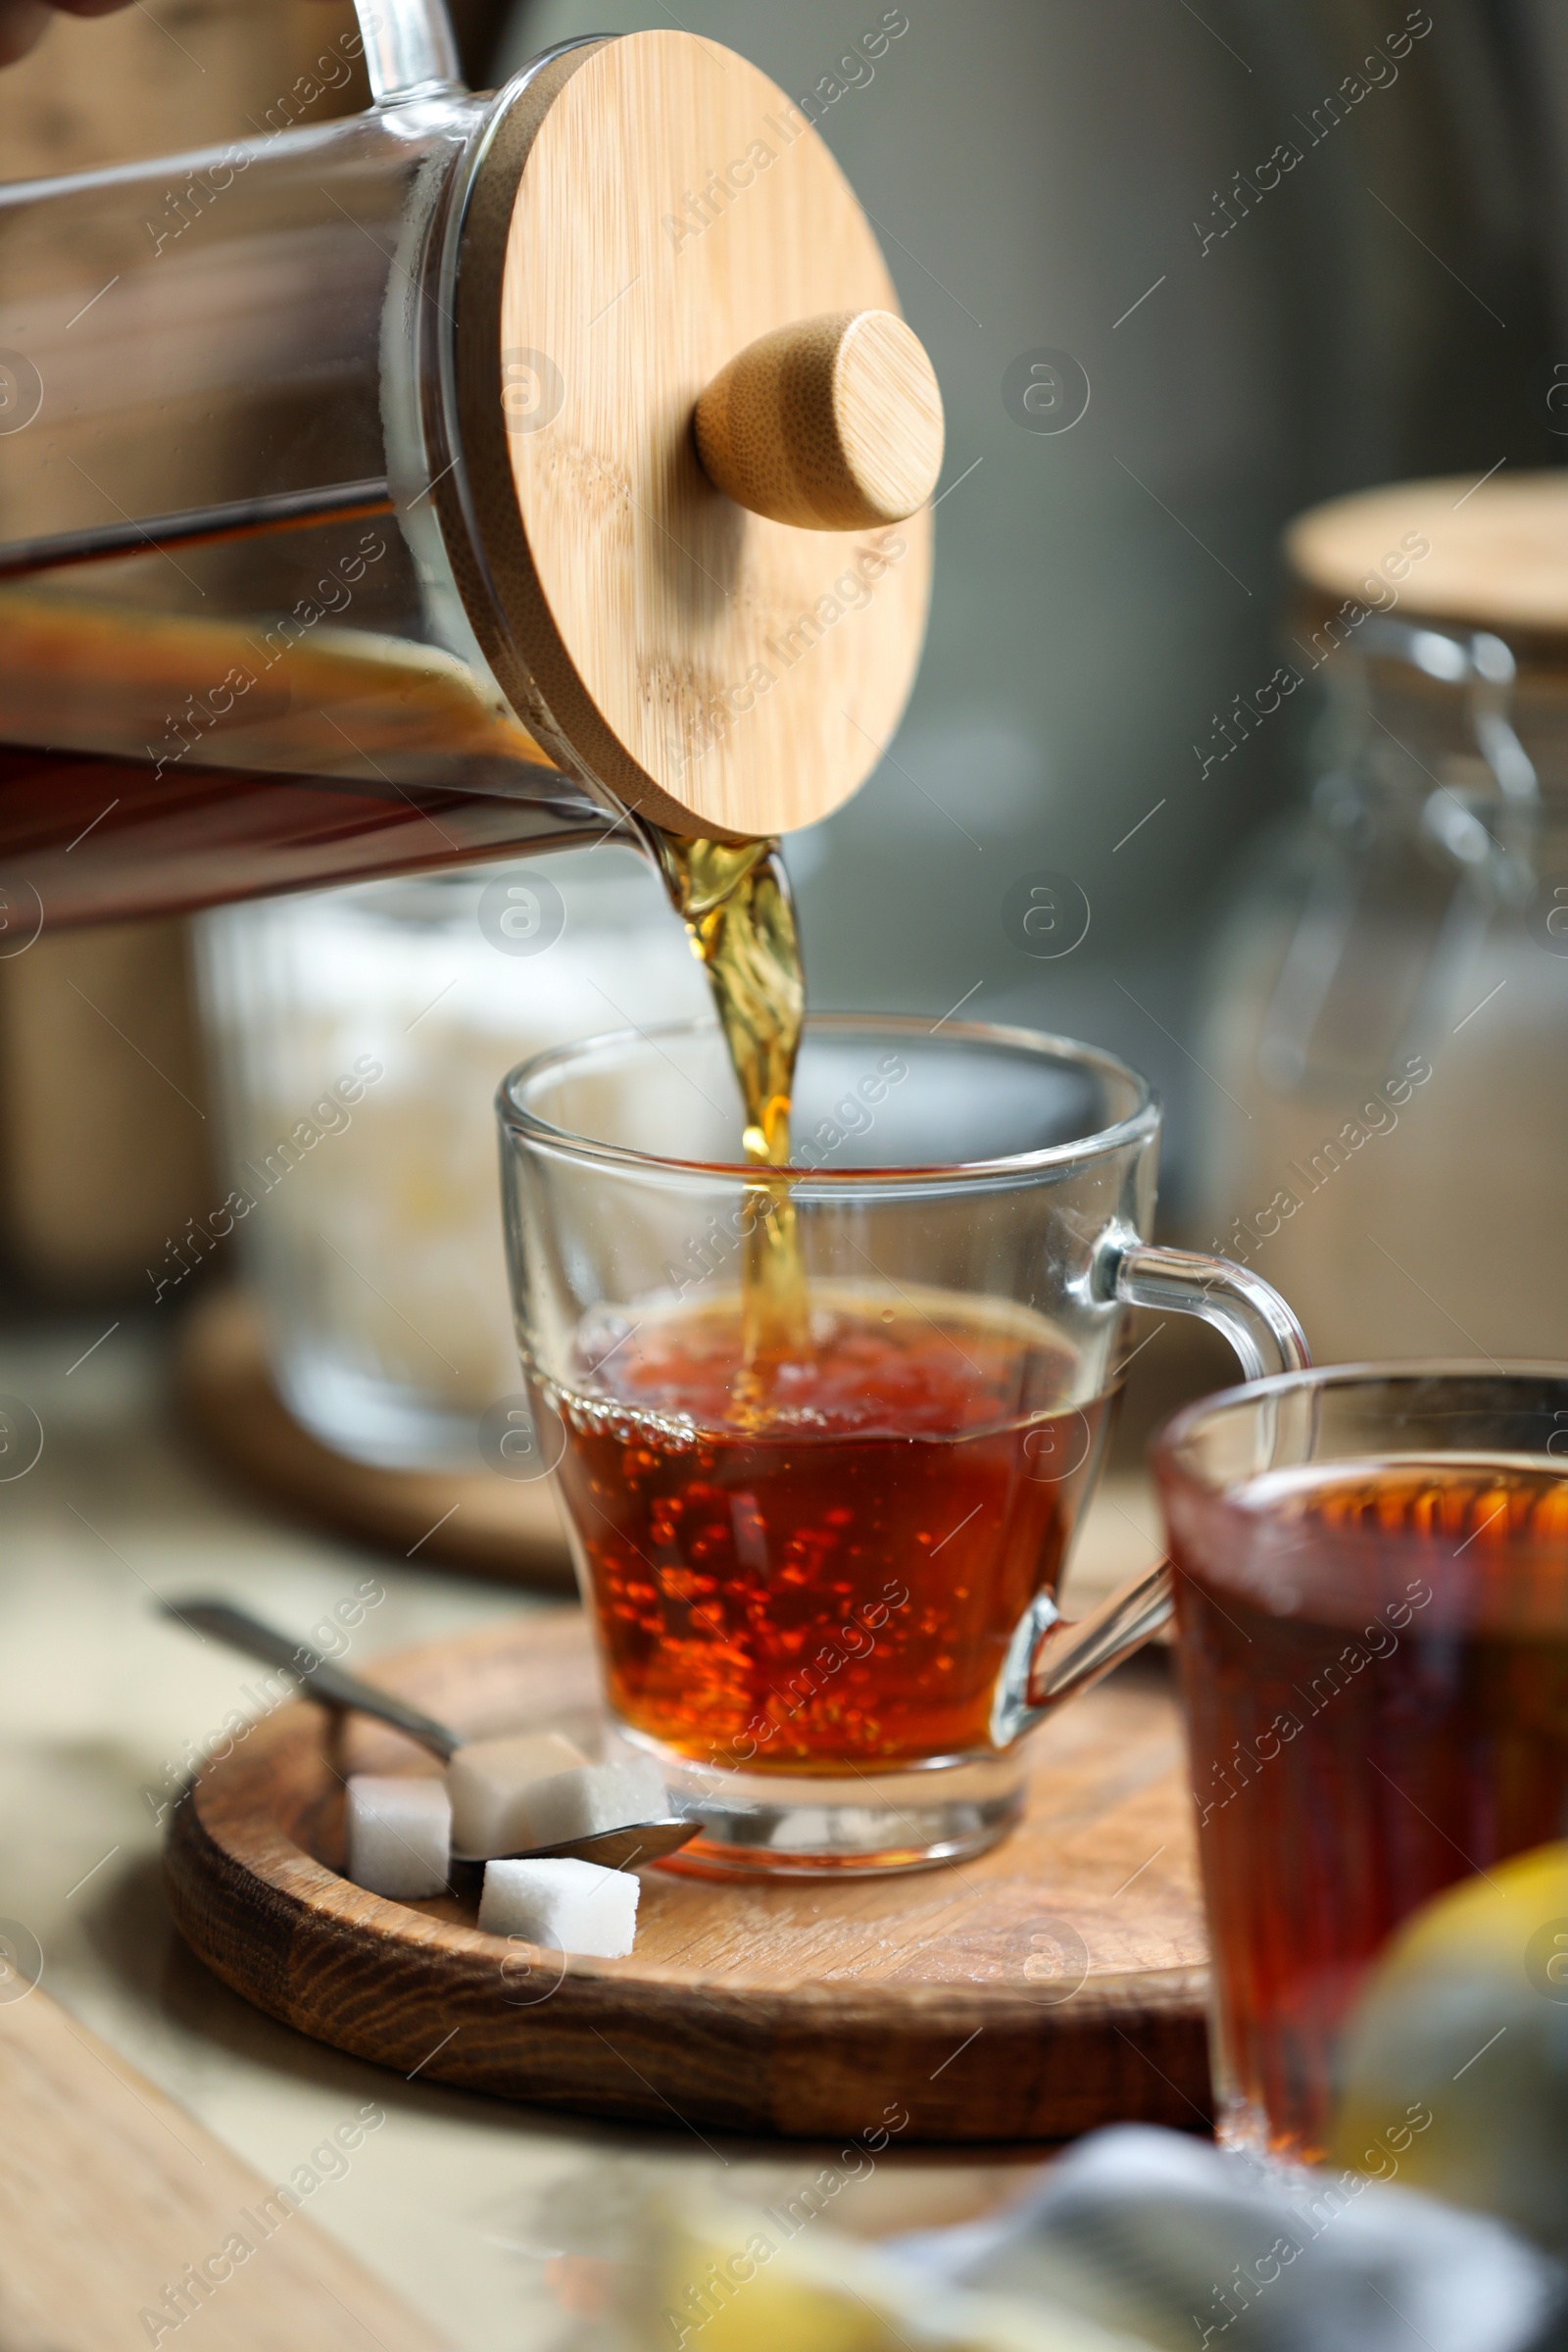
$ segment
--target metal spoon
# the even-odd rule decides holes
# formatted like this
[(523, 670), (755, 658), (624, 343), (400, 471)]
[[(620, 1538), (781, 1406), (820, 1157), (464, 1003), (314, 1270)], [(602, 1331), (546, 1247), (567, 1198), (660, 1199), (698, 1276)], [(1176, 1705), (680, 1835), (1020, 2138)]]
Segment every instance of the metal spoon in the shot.
[[(307, 1695), (331, 1708), (362, 1712), (405, 1734), (446, 1763), (467, 1742), (463, 1736), (391, 1693), (317, 1656), (308, 1643), (297, 1642), (226, 1601), (194, 1597), (161, 1602), (164, 1614), (192, 1631), (210, 1635), (236, 1649), (291, 1674)], [(614, 1870), (671, 1853), (689, 1841), (702, 1826), (695, 1818), (672, 1815), (521, 1851), (515, 1859), (583, 1859)]]

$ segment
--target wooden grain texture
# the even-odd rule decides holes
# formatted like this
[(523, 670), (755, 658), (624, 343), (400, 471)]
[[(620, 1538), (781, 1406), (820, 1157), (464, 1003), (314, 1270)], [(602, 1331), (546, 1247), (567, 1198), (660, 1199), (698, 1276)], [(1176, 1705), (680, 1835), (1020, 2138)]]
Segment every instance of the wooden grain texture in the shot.
[(897, 296), (874, 235), (826, 145), (776, 85), (736, 54), (676, 31), (648, 31), (568, 53), (525, 90), (489, 143), (467, 205), (457, 322), (458, 401), (469, 490), (460, 517), (452, 485), (436, 493), (456, 566), (470, 531), (501, 608), (487, 634), (482, 597), (467, 596), (490, 662), (532, 734), (611, 786), (626, 805), (676, 830), (750, 836), (810, 823), (847, 799), (874, 764), (902, 714), (918, 660), (930, 588), (930, 514), (854, 535), (802, 529), (749, 513), (712, 486), (698, 459), (692, 420), (699, 396), (729, 360), (763, 333), (828, 313), (898, 310)]
[(929, 358), (907, 324), (889, 312), (838, 312), (774, 330), (747, 346), (722, 368), (698, 400), (695, 416), (697, 446), (704, 469), (716, 487), (754, 514), (795, 526), (839, 531), (874, 528), (907, 519), (931, 498), (941, 468), (944, 441), (941, 394)]
[(472, 1473), (397, 1471), (354, 1461), (321, 1445), (289, 1414), (271, 1382), (258, 1314), (244, 1292), (215, 1292), (184, 1322), (177, 1375), (181, 1409), (214, 1457), (252, 1492), (277, 1506), (426, 1567), (447, 1566), (538, 1589), (569, 1592), (575, 1578), (552, 1481), (514, 1482), (481, 1468)]
[(1356, 494), (1319, 506), (1297, 519), (1286, 534), (1285, 550), (1306, 616), (1317, 623), (1352, 600), (1364, 609), (1391, 610), (1400, 618), (1495, 631), (1530, 664), (1568, 670), (1568, 472), (1501, 473), (1478, 486), (1474, 476), (1416, 481)]
[[(0, 2006), (0, 2344), (9, 2352), (113, 2352), (175, 2341), (186, 2325), (208, 2352), (437, 2352), (441, 2339), (318, 2230), (305, 2211), (275, 2199), (276, 2184), (254, 2174), (188, 2114), (37, 1988)], [(183, 2317), (165, 2297), (184, 2281)], [(252, 2250), (236, 2260), (236, 2233)]]
[[(918, 2137), (956, 2141), (1059, 2138), (1118, 2118), (1193, 2126), (1209, 2112), (1203, 2019), (1205, 1954), (1178, 1721), (1161, 1668), (1140, 1662), (1071, 1706), (1036, 1740), (1027, 1821), (1003, 1847), (961, 1866), (883, 1880), (716, 1883), (646, 1870), (636, 1953), (625, 1961), (567, 1960), (479, 1934), (472, 1893), (401, 1906), (360, 1890), (341, 1877), (342, 1777), (351, 1771), (423, 1771), (426, 1762), (401, 1737), (355, 1718), (339, 1724), (301, 1702), (280, 1709), (204, 1777), (172, 1816), (166, 1861), (176, 1922), (198, 1954), (242, 1994), (303, 2032), (408, 2074), (544, 2104), (681, 2125), (818, 2136), (869, 2128), (896, 2102)], [(597, 1682), (580, 1615), (565, 1610), (379, 1662), (375, 1676), (473, 1734), (546, 1723), (581, 1735), (595, 1722)]]

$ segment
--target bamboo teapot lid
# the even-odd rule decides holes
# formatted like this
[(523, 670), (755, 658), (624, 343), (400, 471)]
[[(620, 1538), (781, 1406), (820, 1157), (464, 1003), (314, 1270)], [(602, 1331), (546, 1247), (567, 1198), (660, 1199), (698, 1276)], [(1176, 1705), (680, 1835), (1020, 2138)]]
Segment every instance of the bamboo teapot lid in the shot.
[(677, 831), (746, 835), (791, 829), (822, 818), (858, 789), (896, 728), (914, 678), (929, 598), (932, 529), (928, 504), (942, 460), (942, 404), (928, 359), (907, 326), (871, 226), (822, 139), (773, 82), (737, 54), (681, 32), (653, 31), (578, 46), (548, 61), (506, 96), (468, 187), (454, 303), (454, 409), (462, 462), (434, 494), (454, 567), (483, 651), (519, 714), (555, 759), (607, 784), (625, 806)]

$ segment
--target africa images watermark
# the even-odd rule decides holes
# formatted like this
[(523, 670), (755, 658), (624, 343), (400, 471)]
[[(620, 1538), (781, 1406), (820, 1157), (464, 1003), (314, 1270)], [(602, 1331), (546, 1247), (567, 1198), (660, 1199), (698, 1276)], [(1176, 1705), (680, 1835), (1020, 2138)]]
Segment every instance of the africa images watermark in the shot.
[(1204, 259), (1214, 244), (1229, 236), (1259, 204), (1372, 93), (1390, 90), (1398, 78), (1398, 64), (1409, 56), (1414, 44), (1434, 30), (1434, 20), (1424, 8), (1408, 10), (1403, 26), (1392, 31), (1362, 62), (1362, 69), (1348, 74), (1311, 112), (1310, 122), (1293, 118), (1307, 136), (1305, 149), (1289, 139), (1279, 142), (1250, 177), (1237, 170), (1225, 197), (1214, 189), (1210, 227), (1194, 218), (1193, 226)]
[(313, 1671), (324, 1661), (339, 1661), (351, 1647), (351, 1634), (362, 1625), (367, 1614), (385, 1600), (386, 1592), (374, 1575), (364, 1578), (353, 1593), (339, 1600), (295, 1651), (290, 1666), (275, 1668), (255, 1684), (241, 1685), (241, 1696), (256, 1710), (249, 1716), (236, 1707), (228, 1711), (220, 1724), (197, 1741), (187, 1740), (182, 1756), (164, 1761), (161, 1786), (144, 1788), (142, 1795), (157, 1825), (171, 1809), (182, 1803), (206, 1764), (224, 1761), (273, 1708), (297, 1692), (299, 1676)]
[[(752, 661), (744, 676), (727, 685), (713, 684), (700, 691), (697, 710), (685, 720), (686, 746), (681, 762), (683, 768), (704, 758), (716, 743), (726, 740), (734, 720), (748, 715), (762, 698), (851, 612), (862, 611), (871, 604), (876, 585), (908, 555), (908, 542), (891, 528), (857, 550), (847, 567), (813, 603), (764, 638), (761, 651), (768, 659)], [(690, 681), (666, 662), (666, 700), (689, 705), (693, 691)]]
[(296, 127), (308, 113), (330, 93), (340, 92), (351, 82), (353, 63), (363, 55), (366, 29), (378, 30), (378, 21), (342, 34), (267, 111), (256, 141), (231, 144), (215, 162), (190, 172), (182, 185), (166, 191), (162, 216), (143, 220), (156, 258), (207, 213), (277, 137)]
[[(774, 1736), (819, 1696), (845, 1665), (866, 1661), (877, 1647), (876, 1635), (888, 1624), (891, 1612), (908, 1605), (911, 1595), (907, 1586), (894, 1579), (886, 1581), (877, 1599), (857, 1602), (830, 1630), (824, 1629), (808, 1660), (804, 1660), (783, 1686), (769, 1685), (770, 1705), (751, 1717), (745, 1731), (711, 1745), (707, 1767), (719, 1772), (743, 1770)], [(765, 1532), (754, 1495), (738, 1494), (731, 1497), (731, 1520), (740, 1565), (756, 1574), (766, 1569)]]
[(1432, 554), (1432, 542), (1420, 531), (1409, 531), (1360, 584), (1361, 594), (1348, 597), (1311, 635), (1312, 655), (1297, 641), (1307, 662), (1303, 670), (1291, 663), (1281, 664), (1250, 700), (1236, 694), (1223, 721), (1217, 711), (1211, 713), (1213, 731), (1208, 748), (1193, 743), (1201, 781), (1213, 766), (1229, 759), (1284, 702), (1374, 614), (1390, 612), (1399, 602), (1399, 585), (1415, 565)]
[(364, 532), (357, 547), (331, 566), (309, 594), (303, 596), (263, 634), (265, 653), (247, 638), (257, 665), (237, 662), (203, 695), (188, 693), (178, 712), (166, 712), (164, 747), (145, 746), (156, 781), (168, 766), (176, 764), (234, 713), (238, 705), (320, 621), (341, 618), (352, 603), (354, 590), (369, 567), (387, 556), (387, 542), (378, 532)]
[(773, 163), (851, 91), (868, 86), (891, 44), (909, 29), (909, 20), (901, 8), (886, 10), (877, 25), (845, 50), (831, 73), (818, 77), (810, 93), (763, 117), (756, 136), (723, 166), (711, 169), (697, 190), (684, 190), (678, 209), (662, 217), (664, 233), (678, 253), (716, 222)]
[(1275, 2281), (1374, 2180), (1392, 2181), (1400, 2170), (1399, 2159), (1416, 2135), (1429, 2129), (1435, 2119), (1431, 2108), (1419, 2100), (1408, 2105), (1402, 2117), (1387, 2127), (1362, 2154), (1366, 2171), (1343, 2171), (1314, 2189), (1303, 2212), (1299, 2207), (1264, 2253), (1249, 2262), (1233, 2264), (1226, 2279), (1213, 2285), (1209, 2307), (1225, 2314), (1204, 2324), (1204, 2314), (1192, 2314), (1200, 2351), (1244, 2316), (1260, 2294)]
[(678, 1298), (727, 1266), (741, 1242), (748, 1242), (759, 1225), (777, 1215), (788, 1197), (790, 1177), (819, 1169), (854, 1136), (867, 1136), (877, 1122), (877, 1105), (909, 1075), (909, 1065), (902, 1054), (885, 1054), (875, 1068), (846, 1089), (828, 1114), (795, 1148), (770, 1184), (765, 1169), (757, 1169), (757, 1182), (746, 1185), (744, 1198), (725, 1217), (714, 1211), (701, 1233), (692, 1234), (681, 1258), (665, 1260), (665, 1284)]
[(197, 2262), (187, 2263), (175, 2282), (164, 2286), (157, 2302), (143, 2306), (138, 2314), (147, 2341), (155, 2347), (203, 2312), (220, 2286), (261, 2250), (304, 2201), (331, 2181), (343, 2180), (351, 2170), (350, 2156), (362, 2147), (368, 2134), (379, 2130), (387, 2120), (385, 2110), (375, 2101), (367, 2101), (291, 2171), (288, 2183), (279, 2183), (254, 2208), (240, 2208), (222, 2244)]
[[(1307, 1720), (1317, 1717), (1373, 1660), (1387, 1660), (1400, 1647), (1398, 1634), (1408, 1626), (1414, 1613), (1428, 1606), (1434, 1597), (1433, 1588), (1421, 1577), (1407, 1581), (1404, 1596), (1389, 1603), (1310, 1678), (1306, 1692), (1293, 1685), (1304, 1706)], [(1193, 1789), (1200, 1830), (1215, 1812), (1225, 1809), (1305, 1729), (1302, 1719), (1288, 1710), (1280, 1710), (1249, 1748), (1238, 1739), (1229, 1757), (1211, 1763), (1208, 1777), (1219, 1793), (1205, 1796)]]
[(738, 1246), (750, 1240), (760, 1224), (772, 1220), (788, 1200), (792, 1177), (819, 1169), (850, 1138), (866, 1136), (876, 1124), (876, 1109), (910, 1073), (907, 1061), (896, 1052), (890, 1052), (855, 1083), (808, 1135), (793, 1146), (790, 1162), (771, 1180), (760, 1167), (757, 1180), (747, 1185), (742, 1200), (724, 1217), (715, 1212), (707, 1217), (705, 1232), (688, 1240), (681, 1259), (665, 1261), (665, 1283), (677, 1300), (729, 1264)]
[(1399, 1125), (1397, 1108), (1409, 1104), (1415, 1089), (1428, 1083), (1434, 1074), (1434, 1064), (1423, 1054), (1408, 1056), (1401, 1070), (1383, 1082), (1308, 1157), (1305, 1169), (1296, 1157), (1286, 1159), (1285, 1169), (1303, 1189), (1298, 1193), (1287, 1185), (1277, 1189), (1270, 1202), (1248, 1220), (1237, 1215), (1228, 1234), (1212, 1237), (1212, 1252), (1245, 1266), (1314, 1195), (1322, 1191), (1373, 1138), (1391, 1134)]
[(784, 2247), (823, 2212), (845, 2188), (875, 2172), (875, 2158), (885, 2150), (891, 2137), (906, 2129), (911, 2117), (901, 2101), (887, 2103), (880, 2122), (858, 2132), (840, 2152), (836, 2162), (824, 2165), (788, 2199), (762, 2209), (743, 2248), (708, 2265), (706, 2277), (689, 2284), (678, 2308), (666, 2307), (662, 2316), (663, 2341), (677, 2352), (732, 2304), (736, 2296)]
[(791, 1166), (808, 1171), (820, 1166), (850, 1139), (867, 1134), (876, 1125), (875, 1106), (883, 1102), (890, 1091), (903, 1083), (909, 1074), (908, 1064), (897, 1052), (890, 1052), (831, 1107), (830, 1114), (792, 1149)]
[(352, 1123), (351, 1109), (385, 1073), (385, 1065), (370, 1054), (357, 1056), (351, 1072), (340, 1077), (269, 1152), (239, 1163), (239, 1172), (250, 1180), (250, 1188), (236, 1185), (204, 1224), (188, 1216), (182, 1235), (166, 1241), (164, 1265), (177, 1267), (177, 1273), (147, 1268), (155, 1304), (196, 1271), (320, 1141), (345, 1132)]

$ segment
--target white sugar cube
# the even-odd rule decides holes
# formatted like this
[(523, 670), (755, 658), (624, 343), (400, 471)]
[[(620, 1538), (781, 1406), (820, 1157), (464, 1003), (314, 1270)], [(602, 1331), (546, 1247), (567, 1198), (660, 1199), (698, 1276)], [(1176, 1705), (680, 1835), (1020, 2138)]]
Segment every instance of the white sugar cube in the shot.
[(573, 1858), (533, 1861), (497, 1859), (487, 1862), (478, 1916), (478, 1928), (493, 1935), (516, 1936), (543, 1947), (594, 1957), (620, 1958), (632, 1952), (640, 1886), (632, 1872), (616, 1872)]
[[(558, 1735), (478, 1741), (459, 1751), (448, 1769), (447, 1786), (453, 1802), (455, 1850), (476, 1858), (513, 1855), (662, 1817), (670, 1810), (664, 1784), (657, 1766), (637, 1760), (591, 1766)], [(550, 1741), (562, 1753), (544, 1753)]]
[(437, 1778), (358, 1776), (349, 1779), (347, 1804), (348, 1847), (347, 1875), (355, 1884), (374, 1893), (397, 1898), (420, 1897), (444, 1892), (448, 1883), (452, 1818), (450, 1801), (443, 1782)]
[(514, 1851), (526, 1840), (507, 1838), (510, 1819), (518, 1791), (586, 1764), (585, 1752), (560, 1733), (548, 1732), (505, 1736), (474, 1740), (460, 1749), (446, 1768), (446, 1786), (453, 1809), (454, 1851), (476, 1860)]

